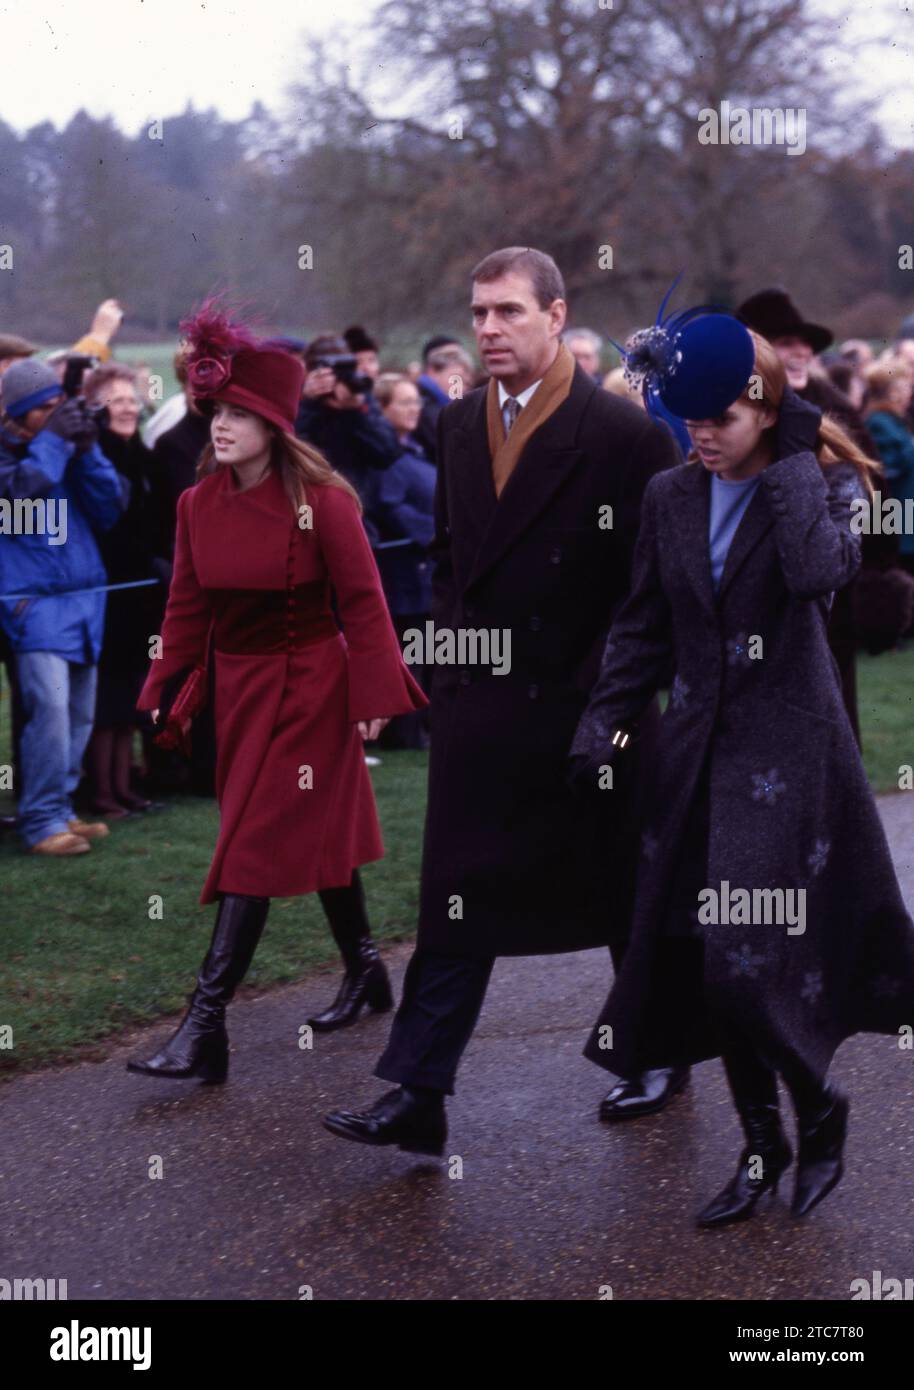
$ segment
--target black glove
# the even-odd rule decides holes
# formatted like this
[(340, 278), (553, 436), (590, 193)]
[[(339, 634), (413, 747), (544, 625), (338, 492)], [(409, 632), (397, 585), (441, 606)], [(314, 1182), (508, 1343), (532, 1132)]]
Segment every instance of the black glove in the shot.
[(819, 408), (804, 400), (788, 385), (784, 390), (778, 416), (776, 439), (776, 461), (803, 452), (813, 452), (823, 414)]
[[(99, 436), (99, 427), (95, 420), (89, 415), (84, 406), (80, 402), (81, 414), (81, 425), (79, 431), (72, 437), (78, 454), (89, 450), (97, 443)], [(129, 498), (125, 503), (125, 508), (128, 504)]]
[(568, 760), (567, 784), (572, 791), (581, 796), (603, 791), (599, 784), (601, 769), (607, 766), (614, 767), (624, 760), (633, 742), (631, 735), (619, 729), (614, 733), (614, 738), (597, 755), (571, 754)]
[(79, 402), (74, 399), (64, 399), (53, 411), (44, 427), (47, 430), (70, 442), (75, 441), (76, 437), (84, 428), (85, 418)]

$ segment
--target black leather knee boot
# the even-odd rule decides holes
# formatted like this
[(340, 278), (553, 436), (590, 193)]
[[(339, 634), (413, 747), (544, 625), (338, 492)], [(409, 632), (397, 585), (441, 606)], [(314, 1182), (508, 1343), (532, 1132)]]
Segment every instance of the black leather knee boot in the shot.
[(735, 1175), (727, 1186), (698, 1215), (699, 1226), (717, 1226), (749, 1219), (759, 1198), (767, 1191), (776, 1192), (780, 1177), (791, 1161), (793, 1155), (780, 1122), (776, 1073), (758, 1056), (747, 1049), (726, 1054), (723, 1058), (731, 1091), (743, 1128), (746, 1140)]
[(202, 965), (188, 1011), (175, 1034), (150, 1060), (128, 1060), (127, 1071), (177, 1079), (198, 1079), (209, 1082), (225, 1082), (228, 1070), (228, 1039), (225, 1026), (225, 1008), (249, 968), (266, 921), (270, 899), (227, 894), (221, 897), (210, 948)]
[(318, 891), (320, 899), (343, 960), (345, 971), (338, 993), (333, 1003), (321, 1013), (309, 1019), (308, 1023), (317, 1031), (329, 1031), (355, 1023), (365, 1006), (376, 1012), (389, 1011), (393, 1005), (393, 997), (386, 969), (371, 938), (360, 875), (356, 869), (348, 887)]
[(797, 1119), (799, 1141), (795, 1187), (791, 1211), (795, 1219), (805, 1216), (832, 1191), (843, 1175), (843, 1151), (847, 1132), (849, 1105), (847, 1097), (839, 1090), (805, 1072), (798, 1076), (796, 1066), (785, 1070), (785, 1080), (790, 1091)]

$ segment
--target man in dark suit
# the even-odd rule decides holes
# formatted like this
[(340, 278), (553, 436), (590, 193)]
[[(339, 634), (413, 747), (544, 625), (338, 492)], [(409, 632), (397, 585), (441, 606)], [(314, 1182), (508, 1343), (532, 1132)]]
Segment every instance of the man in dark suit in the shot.
[[(445, 407), (440, 417), (433, 608), (435, 639), (429, 782), (417, 948), (406, 973), (403, 999), (376, 1074), (398, 1085), (367, 1112), (336, 1111), (323, 1121), (333, 1134), (372, 1145), (393, 1144), (412, 1152), (442, 1153), (446, 1136), (445, 1101), (481, 1007), (496, 956), (556, 953), (609, 944), (617, 964), (627, 937), (633, 896), (639, 774), (637, 754), (609, 791), (577, 798), (566, 782), (566, 760), (578, 718), (596, 679), (609, 626), (628, 590), (643, 491), (650, 477), (680, 458), (671, 437), (636, 406), (597, 387), (561, 342), (566, 310), (562, 278), (552, 258), (530, 248), (508, 248), (486, 257), (474, 270), (472, 310), (477, 342), (490, 383)], [(615, 1087), (600, 1113), (613, 1120), (657, 1110), (686, 1082), (688, 1072), (662, 1069)], [(657, 710), (640, 727), (643, 753)]]

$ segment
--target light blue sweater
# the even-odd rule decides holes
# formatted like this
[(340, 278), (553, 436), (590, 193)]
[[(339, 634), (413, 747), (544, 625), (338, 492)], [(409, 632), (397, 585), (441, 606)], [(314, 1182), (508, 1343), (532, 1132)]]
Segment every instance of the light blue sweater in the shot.
[(711, 477), (711, 487), (709, 533), (710, 559), (714, 592), (718, 591), (729, 547), (741, 519), (761, 479), (761, 473), (743, 481), (727, 481), (713, 473)]

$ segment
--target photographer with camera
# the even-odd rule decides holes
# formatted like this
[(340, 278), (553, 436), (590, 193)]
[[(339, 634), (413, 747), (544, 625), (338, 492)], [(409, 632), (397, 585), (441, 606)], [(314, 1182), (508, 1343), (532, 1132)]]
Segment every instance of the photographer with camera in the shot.
[(107, 825), (81, 822), (74, 815), (72, 801), (94, 716), (97, 663), (101, 646), (105, 605), (103, 586), (108, 582), (94, 533), (109, 529), (123, 512), (121, 488), (117, 473), (98, 445), (99, 425), (80, 397), (67, 398), (56, 374), (46, 364), (27, 358), (10, 366), (0, 381), (0, 499), (13, 503), (12, 516), (20, 519), (0, 545), (0, 622), (12, 646), (24, 717), (20, 748), (21, 772), (17, 828), (29, 852), (57, 857), (87, 852), (90, 840), (108, 834)]
[[(373, 382), (369, 375), (359, 371), (356, 358), (343, 340), (332, 335), (321, 335), (309, 345), (305, 358), (306, 374), (301, 403), (296, 421), (296, 434), (320, 450), (335, 469), (351, 483), (364, 503), (367, 499), (368, 485), (373, 470), (389, 468), (403, 454), (395, 430), (384, 417), (372, 394)], [(365, 526), (372, 543), (376, 540), (370, 520), (366, 515)]]

